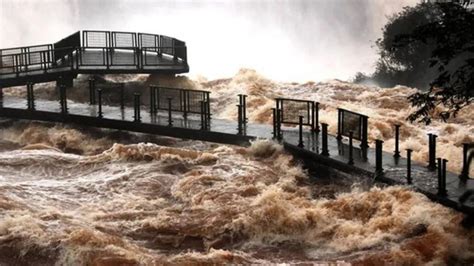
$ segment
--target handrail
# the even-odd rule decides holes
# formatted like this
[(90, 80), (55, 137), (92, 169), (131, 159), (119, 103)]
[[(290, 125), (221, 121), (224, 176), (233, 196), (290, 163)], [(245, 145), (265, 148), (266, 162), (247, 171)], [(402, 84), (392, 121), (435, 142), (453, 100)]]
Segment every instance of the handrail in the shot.
[(50, 44), (40, 44), (42, 45), (25, 46), (9, 48), (0, 49), (0, 55), (4, 55), (2, 54), (6, 51), (15, 50), (21, 50), (29, 48), (45, 47), (49, 47), (48, 48), (52, 45)]
[[(38, 53), (50, 52), (54, 52), (54, 49), (47, 49), (49, 50), (32, 51), (20, 52), (22, 53), (8, 54), (4, 55), (0, 54), (0, 57), (9, 57), (25, 55), (33, 54)], [(69, 50), (74, 47), (66, 47), (64, 48), (60, 48), (55, 50)]]
[(352, 111), (342, 108), (336, 108), (345, 112), (346, 112), (350, 113), (364, 117), (367, 117), (368, 119), (368, 116), (363, 114)]
[[(166, 66), (179, 63), (187, 65), (187, 48), (185, 42), (165, 35), (116, 31), (109, 31), (89, 30), (87, 31), (79, 31), (66, 37), (54, 44), (47, 44), (0, 49), (0, 76), (40, 70), (46, 71), (50, 69), (69, 67), (73, 70), (78, 70), (82, 66), (106, 66), (107, 68), (115, 66), (135, 66), (139, 69), (142, 69), (161, 65)], [(99, 63), (86, 63), (82, 57), (88, 50), (100, 50), (97, 58)], [(115, 50), (127, 50), (133, 52), (133, 60), (127, 58), (125, 62), (112, 56)], [(78, 33), (80, 40), (76, 46), (69, 46), (61, 47), (61, 42), (77, 36)], [(154, 55), (155, 52), (160, 59), (162, 55), (166, 55), (169, 61), (157, 60), (149, 57)], [(91, 38), (92, 44), (105, 44), (102, 46), (89, 46), (89, 37)], [(96, 36), (92, 37), (88, 36), (88, 33), (104, 33)], [(130, 46), (115, 46), (117, 43), (122, 44), (130, 44)], [(70, 45), (75, 45), (76, 43), (71, 41)], [(125, 34), (125, 36), (116, 36), (121, 34)], [(34, 50), (38, 48), (45, 48), (43, 49)], [(169, 56), (173, 57), (172, 62)]]
[(168, 89), (183, 90), (191, 91), (196, 92), (210, 93), (212, 91), (200, 90), (192, 89), (188, 89), (172, 87), (161, 86), (159, 85), (158, 85), (153, 84), (149, 85), (149, 87), (158, 88)]
[(294, 99), (286, 98), (278, 97), (274, 99), (277, 100), (285, 100), (289, 101), (288, 100), (292, 101), (301, 102), (308, 102), (308, 100), (298, 99)]

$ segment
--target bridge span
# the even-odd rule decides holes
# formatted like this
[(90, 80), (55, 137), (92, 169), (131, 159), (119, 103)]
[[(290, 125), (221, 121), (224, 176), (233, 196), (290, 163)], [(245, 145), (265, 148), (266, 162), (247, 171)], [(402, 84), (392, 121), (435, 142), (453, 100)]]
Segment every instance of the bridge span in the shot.
[[(239, 115), (237, 121), (232, 121), (213, 118), (210, 111), (210, 93), (205, 91), (187, 90), (154, 86), (150, 87), (148, 104), (143, 102), (139, 93), (134, 94), (133, 105), (126, 102), (123, 96), (115, 104), (104, 104), (103, 89), (90, 90), (90, 103), (79, 103), (67, 99), (67, 91), (64, 85), (59, 86), (59, 101), (35, 99), (32, 84), (28, 84), (26, 99), (8, 95), (0, 95), (0, 117), (11, 119), (31, 120), (62, 123), (130, 131), (245, 146), (255, 139), (273, 139), (281, 142), (288, 151), (303, 161), (308, 168), (319, 173), (333, 169), (363, 176), (387, 183), (408, 185), (423, 193), (433, 200), (452, 208), (468, 213), (474, 213), (474, 202), (468, 202), (464, 205), (459, 205), (459, 197), (469, 189), (474, 189), (474, 183), (469, 177), (469, 166), (474, 154), (474, 145), (466, 143), (463, 170), (461, 175), (446, 171), (446, 160), (439, 158), (433, 169), (430, 165), (423, 165), (411, 161), (409, 151), (404, 159), (397, 148), (394, 154), (382, 152), (382, 141), (376, 139), (374, 148), (369, 148), (364, 139), (363, 127), (357, 126), (358, 121), (365, 121), (354, 112), (341, 113), (342, 123), (350, 122), (350, 126), (357, 131), (350, 130), (348, 139), (344, 131), (347, 125), (341, 124), (340, 137), (327, 134), (327, 124), (317, 123), (318, 115), (317, 103), (312, 106), (309, 101), (285, 99), (277, 99), (277, 104), (274, 110), (273, 125), (256, 124), (248, 123), (245, 112), (246, 106), (245, 95), (240, 95), (236, 103)], [(122, 94), (123, 86), (114, 88)], [(360, 146), (353, 145), (359, 139)], [(399, 126), (395, 126), (394, 130), (399, 130)], [(91, 88), (95, 87), (91, 81)]]
[(83, 30), (72, 34), (52, 44), (39, 45), (0, 49), (0, 87), (6, 87), (24, 85), (29, 82), (35, 83), (53, 81), (59, 81), (71, 85), (74, 78), (79, 74), (102, 74), (143, 73), (149, 74), (156, 73), (165, 73), (174, 74), (185, 73), (189, 71), (187, 60), (187, 50), (185, 42), (168, 36), (142, 33), (107, 31), (99, 31)]

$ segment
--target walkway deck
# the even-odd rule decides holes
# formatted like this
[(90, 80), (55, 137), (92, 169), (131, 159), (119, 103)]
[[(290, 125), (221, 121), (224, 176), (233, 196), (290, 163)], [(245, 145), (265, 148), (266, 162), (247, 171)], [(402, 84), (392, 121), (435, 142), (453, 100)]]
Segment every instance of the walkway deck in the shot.
[[(209, 130), (202, 130), (200, 116), (190, 116), (184, 120), (181, 114), (173, 114), (173, 127), (168, 126), (168, 114), (160, 111), (157, 115), (152, 115), (145, 109), (141, 109), (141, 122), (134, 122), (133, 116), (134, 112), (133, 107), (126, 107), (123, 111), (117, 106), (102, 106), (104, 118), (97, 118), (97, 106), (79, 103), (68, 100), (69, 114), (62, 114), (59, 103), (54, 101), (35, 99), (36, 110), (27, 110), (27, 100), (14, 97), (3, 97), (3, 108), (0, 108), (0, 116), (9, 118), (70, 123), (86, 126), (117, 129), (168, 136), (240, 145), (248, 145), (250, 141), (259, 138), (271, 139), (272, 135), (272, 127), (268, 125), (254, 124), (248, 124), (244, 135), (237, 135), (237, 122), (212, 118)], [(298, 139), (298, 131), (291, 128), (283, 128), (283, 143), (287, 149), (298, 157), (344, 171), (360, 174), (371, 178), (375, 177), (375, 150), (370, 148), (367, 151), (367, 159), (365, 159), (361, 150), (354, 146), (354, 165), (348, 165), (348, 144), (343, 141), (338, 141), (335, 136), (329, 136), (328, 145), (330, 157), (320, 155), (321, 134), (304, 132), (303, 136), (305, 147), (301, 148), (297, 147)], [(428, 170), (426, 166), (412, 162), (413, 188), (423, 193), (433, 200), (452, 208), (468, 213), (474, 212), (474, 202), (469, 202), (463, 207), (458, 206), (458, 198), (468, 189), (474, 189), (474, 180), (461, 181), (456, 173), (447, 172), (447, 182), (448, 197), (437, 196), (437, 172)], [(406, 162), (404, 158), (396, 159), (391, 154), (383, 152), (383, 160), (384, 176), (380, 178), (380, 181), (397, 184), (406, 184)]]

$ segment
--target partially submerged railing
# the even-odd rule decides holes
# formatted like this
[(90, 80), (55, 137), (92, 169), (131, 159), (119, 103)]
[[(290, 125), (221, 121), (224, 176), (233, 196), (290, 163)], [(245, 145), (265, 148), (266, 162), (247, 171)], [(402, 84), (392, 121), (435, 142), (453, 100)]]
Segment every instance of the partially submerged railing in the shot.
[(474, 143), (463, 143), (463, 162), (462, 169), (460, 177), (463, 180), (467, 180), (470, 178), (469, 176), (471, 165), (474, 160)]
[(276, 98), (276, 107), (272, 108), (273, 114), (273, 137), (280, 140), (282, 139), (282, 132), (281, 130), (282, 124), (299, 125), (299, 147), (304, 147), (303, 140), (303, 126), (310, 126), (312, 132), (319, 132), (319, 103), (311, 101), (283, 98)]
[(167, 111), (171, 117), (171, 112), (178, 112), (182, 113), (183, 117), (187, 118), (188, 114), (197, 114), (201, 115), (202, 124), (203, 128), (208, 128), (211, 116), (210, 113), (210, 91), (192, 90), (159, 86), (150, 86), (150, 112), (155, 115), (160, 110)]
[(174, 111), (183, 113), (183, 116), (185, 116), (189, 113), (193, 113), (197, 114), (201, 113), (201, 102), (206, 102), (207, 105), (209, 105), (210, 97), (210, 92), (206, 91), (198, 90), (190, 90), (178, 88), (174, 88), (159, 86), (151, 85), (150, 88), (151, 110), (156, 113), (159, 110), (167, 110), (170, 108), (169, 104), (169, 100), (171, 100), (171, 110)]
[(338, 108), (338, 124), (337, 139), (341, 140), (343, 136), (350, 137), (357, 140), (361, 141), (361, 147), (368, 147), (368, 116), (351, 111), (340, 108)]
[[(152, 121), (157, 118), (156, 114), (159, 110), (168, 114), (168, 126), (173, 127), (173, 119), (175, 111), (182, 114), (186, 123), (188, 114), (199, 114), (201, 118), (201, 130), (210, 130), (210, 92), (206, 91), (179, 89), (160, 86), (150, 86), (149, 97), (150, 117)], [(305, 148), (325, 157), (330, 157), (328, 146), (328, 127), (327, 123), (321, 123), (321, 132), (317, 131), (319, 103), (310, 101), (278, 98), (276, 108), (273, 108), (274, 120), (274, 137), (281, 140), (281, 123), (295, 124), (299, 125), (299, 137), (298, 146), (305, 149), (303, 141), (303, 125), (311, 127), (311, 134), (306, 135), (310, 138), (314, 137), (313, 143), (317, 142), (318, 147)], [(340, 135), (338, 146), (342, 143), (342, 136), (350, 135), (348, 145), (344, 144), (344, 150), (348, 152), (347, 164), (351, 165), (355, 164), (353, 150), (353, 139), (360, 139), (363, 144), (367, 139), (368, 117), (348, 110), (339, 109), (338, 135)], [(436, 155), (436, 135), (429, 133), (429, 157), (433, 159), (434, 163), (430, 162), (427, 168), (433, 171), (437, 170), (437, 195), (444, 198), (450, 193), (446, 185), (452, 183), (452, 179), (447, 183), (447, 160)], [(92, 78), (90, 83), (90, 104), (97, 106), (97, 118), (103, 118), (108, 115), (102, 110), (103, 103), (108, 101), (106, 89), (119, 90), (120, 108), (124, 111), (125, 101), (123, 84), (104, 85), (96, 84)], [(462, 171), (460, 177), (463, 182), (469, 180), (470, 167), (474, 158), (474, 143), (464, 143), (463, 148), (463, 158)], [(375, 160), (375, 177), (384, 177), (383, 160), (388, 157), (383, 155), (383, 140), (375, 139), (375, 153), (370, 154)], [(239, 95), (238, 114), (238, 135), (245, 134), (246, 114), (246, 95)], [(141, 100), (141, 93), (133, 93), (134, 122), (141, 122), (141, 111), (144, 104)], [(30, 81), (27, 85), (27, 109), (30, 115), (36, 109), (33, 85)], [(62, 115), (68, 115), (66, 86), (60, 82), (59, 94)], [(407, 149), (406, 166), (406, 184), (413, 184), (411, 158), (413, 150)], [(400, 125), (396, 124), (394, 128), (395, 134), (395, 147), (394, 155), (397, 166), (400, 155), (399, 144)], [(2, 88), (0, 86), (0, 111), (3, 110)], [(367, 153), (359, 157), (364, 164), (368, 163)], [(363, 145), (361, 150), (366, 150), (367, 146)], [(342, 156), (340, 151), (337, 156)]]
[(274, 131), (273, 133), (276, 138), (281, 138), (281, 125), (285, 124), (307, 126), (311, 127), (311, 131), (318, 131), (319, 117), (319, 103), (311, 101), (294, 99), (282, 98), (275, 98), (276, 106), (273, 110), (274, 114), (274, 119), (273, 123)]

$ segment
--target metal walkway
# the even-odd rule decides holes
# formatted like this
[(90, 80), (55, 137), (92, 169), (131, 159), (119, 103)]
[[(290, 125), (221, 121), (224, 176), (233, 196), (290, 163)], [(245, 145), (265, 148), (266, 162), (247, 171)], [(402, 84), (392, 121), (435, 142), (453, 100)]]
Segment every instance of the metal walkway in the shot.
[[(33, 109), (26, 99), (15, 97), (4, 96), (0, 104), (0, 116), (7, 118), (67, 123), (102, 128), (107, 128), (175, 137), (239, 145), (247, 145), (256, 138), (271, 139), (273, 135), (272, 126), (260, 124), (247, 124), (239, 135), (238, 122), (213, 118), (209, 121), (207, 126), (203, 127), (203, 118), (197, 114), (191, 114), (184, 119), (181, 112), (168, 112), (160, 109), (156, 114), (141, 104), (139, 109), (125, 106), (95, 105), (74, 102), (67, 99), (67, 109), (56, 101), (35, 99)], [(305, 130), (302, 135), (303, 147), (298, 146), (300, 141), (299, 132), (296, 128), (284, 127), (282, 131), (282, 143), (288, 151), (307, 162), (320, 165), (350, 173), (362, 175), (392, 184), (407, 184), (407, 160), (403, 158), (397, 158), (386, 152), (382, 154), (384, 173), (378, 176), (376, 172), (376, 151), (370, 148), (364, 149), (353, 146), (353, 164), (348, 164), (350, 147), (347, 140), (338, 140), (336, 136), (329, 135), (327, 144), (329, 152), (329, 156), (322, 155), (322, 134)], [(437, 171), (429, 170), (426, 166), (411, 162), (412, 188), (426, 195), (431, 199), (444, 205), (466, 213), (474, 213), (474, 202), (468, 202), (463, 206), (459, 206), (459, 197), (469, 189), (474, 189), (474, 180), (461, 180), (457, 174), (446, 172), (446, 183), (447, 195), (439, 195)]]
[(70, 83), (79, 74), (110, 74), (133, 73), (165, 73), (174, 74), (185, 73), (189, 71), (187, 60), (187, 50), (185, 42), (168, 36), (141, 33), (98, 31), (79, 31), (53, 44), (38, 45), (3, 49), (0, 50), (0, 87), (6, 87), (24, 85), (28, 82), (34, 83), (63, 80)]
[[(160, 73), (176, 74), (189, 71), (186, 46), (184, 42), (168, 36), (139, 33), (99, 31), (82, 31), (73, 34), (53, 44), (13, 48), (0, 50), (0, 117), (76, 124), (82, 126), (99, 127), (230, 144), (247, 145), (255, 138), (279, 139), (287, 150), (316, 168), (324, 166), (328, 169), (336, 169), (377, 179), (386, 183), (407, 184), (443, 205), (468, 213), (474, 213), (474, 202), (468, 202), (463, 206), (459, 206), (459, 197), (467, 191), (474, 188), (473, 180), (469, 179), (469, 168), (474, 156), (474, 144), (466, 143), (464, 147), (462, 176), (446, 171), (446, 159), (435, 162), (436, 150), (435, 136), (430, 136), (430, 159), (429, 168), (398, 157), (400, 153), (396, 144), (396, 156), (382, 151), (382, 140), (376, 140), (376, 149), (367, 148), (368, 117), (339, 108), (338, 137), (327, 135), (327, 124), (320, 123), (323, 131), (319, 132), (319, 104), (310, 101), (278, 98), (273, 113), (273, 126), (247, 123), (245, 95), (239, 95), (238, 122), (211, 118), (209, 92), (150, 86), (148, 110), (144, 110), (139, 94), (134, 93), (132, 106), (126, 106), (123, 85), (119, 89), (120, 106), (103, 104), (103, 88), (96, 88), (94, 79), (90, 79), (89, 90), (90, 104), (76, 103), (67, 99), (67, 88), (72, 87), (74, 78), (79, 74)], [(33, 85), (37, 83), (56, 81), (59, 94), (59, 102), (49, 100), (35, 99)], [(27, 84), (27, 99), (7, 96), (3, 94), (2, 88)], [(352, 145), (352, 140), (360, 140), (362, 149)], [(281, 124), (291, 124), (300, 128), (282, 128)], [(303, 126), (310, 127), (310, 131), (303, 130)], [(349, 143), (341, 137), (349, 136)]]

